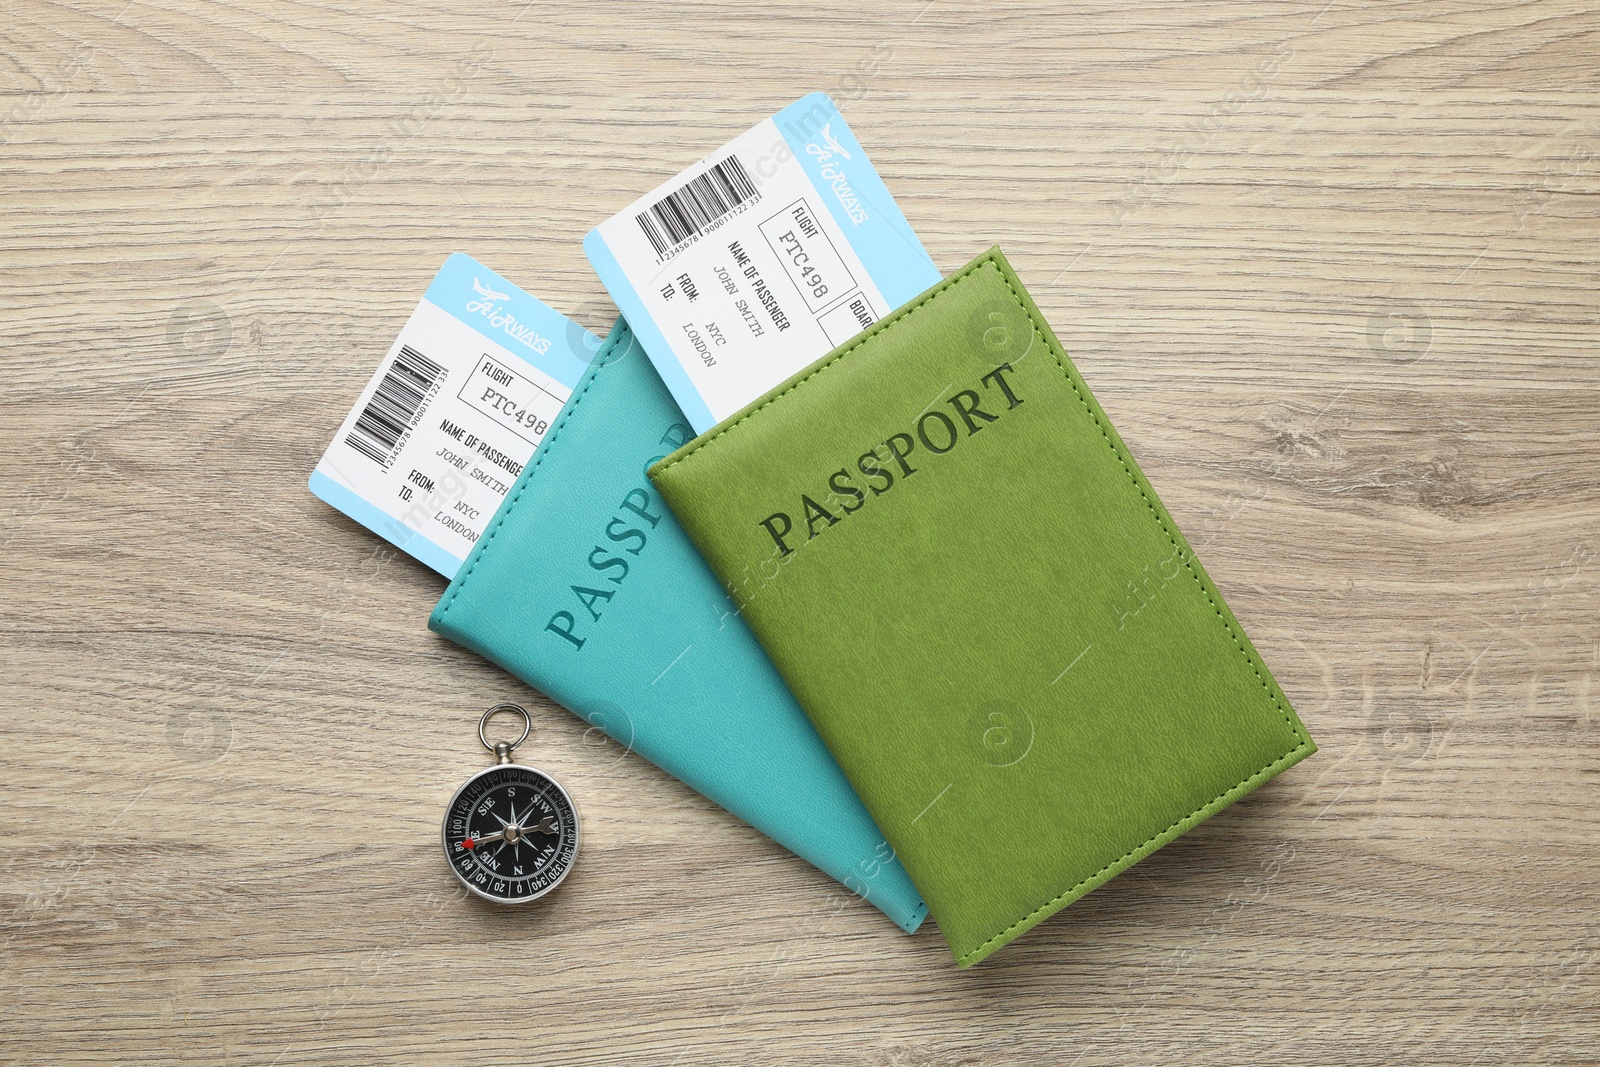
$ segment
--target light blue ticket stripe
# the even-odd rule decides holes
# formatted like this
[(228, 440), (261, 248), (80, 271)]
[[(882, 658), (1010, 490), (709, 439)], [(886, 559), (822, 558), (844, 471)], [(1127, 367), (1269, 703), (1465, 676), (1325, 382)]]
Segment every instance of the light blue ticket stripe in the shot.
[(717, 422), (675, 356), (673, 351), (597, 229), (586, 234), (583, 245), (586, 254), (599, 277), (646, 352), (660, 377), (697, 433), (703, 433)]
[(593, 355), (603, 341), (464, 253), (451, 254), (423, 297), (476, 331), (572, 389), (588, 369)]
[[(817, 91), (781, 110), (773, 120), (888, 304), (890, 312), (939, 282), (941, 275), (847, 125), (832, 98)], [(858, 198), (867, 218), (856, 222), (840, 200), (842, 195)], [(831, 156), (825, 163), (818, 152)], [(849, 158), (841, 158), (840, 147)], [(807, 151), (809, 144), (819, 151)]]
[(325, 475), (319, 471), (313, 473), (309, 481), (310, 491), (316, 496), (449, 579), (453, 578), (464, 561)]

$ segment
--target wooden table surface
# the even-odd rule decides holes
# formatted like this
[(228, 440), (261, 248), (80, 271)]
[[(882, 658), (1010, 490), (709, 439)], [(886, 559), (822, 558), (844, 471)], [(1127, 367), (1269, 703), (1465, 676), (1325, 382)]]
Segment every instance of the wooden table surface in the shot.
[[(1600, 467), (1600, 15), (1583, 2), (956, 4), (561, 4), (8, 0), (0, 30), (0, 297), (4, 665), (0, 685), (0, 1062), (172, 1064), (1467, 1064), (1600, 1062)], [(958, 972), (933, 925), (910, 937), (760, 835), (423, 624), (444, 583), (308, 494), (306, 476), (445, 255), (463, 250), (595, 329), (615, 314), (579, 247), (587, 229), (758, 120), (814, 88), (832, 92), (941, 270), (1001, 243), (1321, 745), (1319, 754), (968, 972)], [(545, 904), (509, 912), (461, 898), (437, 851), (441, 805), (484, 757), (472, 732), (477, 710), (506, 698), (536, 707), (538, 756), (578, 797), (589, 834), (580, 868)]]

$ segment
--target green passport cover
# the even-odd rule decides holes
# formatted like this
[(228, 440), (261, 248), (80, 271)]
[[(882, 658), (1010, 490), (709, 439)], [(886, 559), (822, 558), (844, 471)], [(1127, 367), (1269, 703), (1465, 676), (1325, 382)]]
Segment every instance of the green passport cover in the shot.
[(1316, 750), (1306, 729), (997, 247), (855, 339), (652, 467), (651, 477), (746, 619), (897, 852), (963, 967), (969, 966)]

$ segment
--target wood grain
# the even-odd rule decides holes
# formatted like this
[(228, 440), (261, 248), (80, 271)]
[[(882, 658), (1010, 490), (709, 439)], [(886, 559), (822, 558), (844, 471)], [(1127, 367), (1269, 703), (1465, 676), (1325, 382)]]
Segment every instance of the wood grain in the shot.
[[(1600, 631), (1600, 278), (1600, 14), (1580, 2), (958, 4), (317, 4), (12, 0), (0, 25), (0, 302), (4, 637), (0, 693), (0, 1061), (22, 1064), (663, 1064), (1600, 1063)], [(578, 247), (591, 225), (781, 105), (816, 87), (832, 91), (940, 267), (1001, 243), (1319, 741), (1321, 754), (1054, 918), (972, 973), (957, 973), (935, 930), (907, 938), (770, 842), (422, 625), (442, 583), (309, 496), (305, 475), (446, 254), (465, 250), (595, 328), (614, 314)], [(480, 763), (470, 717), (501, 698), (538, 705), (538, 751), (580, 800), (589, 832), (584, 862), (547, 907), (508, 913), (460, 899), (435, 852), (434, 829), (450, 789)]]

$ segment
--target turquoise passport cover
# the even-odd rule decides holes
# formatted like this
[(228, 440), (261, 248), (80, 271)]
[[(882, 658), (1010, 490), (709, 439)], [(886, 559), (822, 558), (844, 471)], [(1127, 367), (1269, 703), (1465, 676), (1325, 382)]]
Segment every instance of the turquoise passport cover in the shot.
[(628, 327), (620, 318), (594, 362), (429, 619), (430, 628), (495, 662), (838, 880), (911, 932), (925, 918), (926, 906), (807, 718), (645, 475), (649, 466), (689, 440), (693, 433)]

